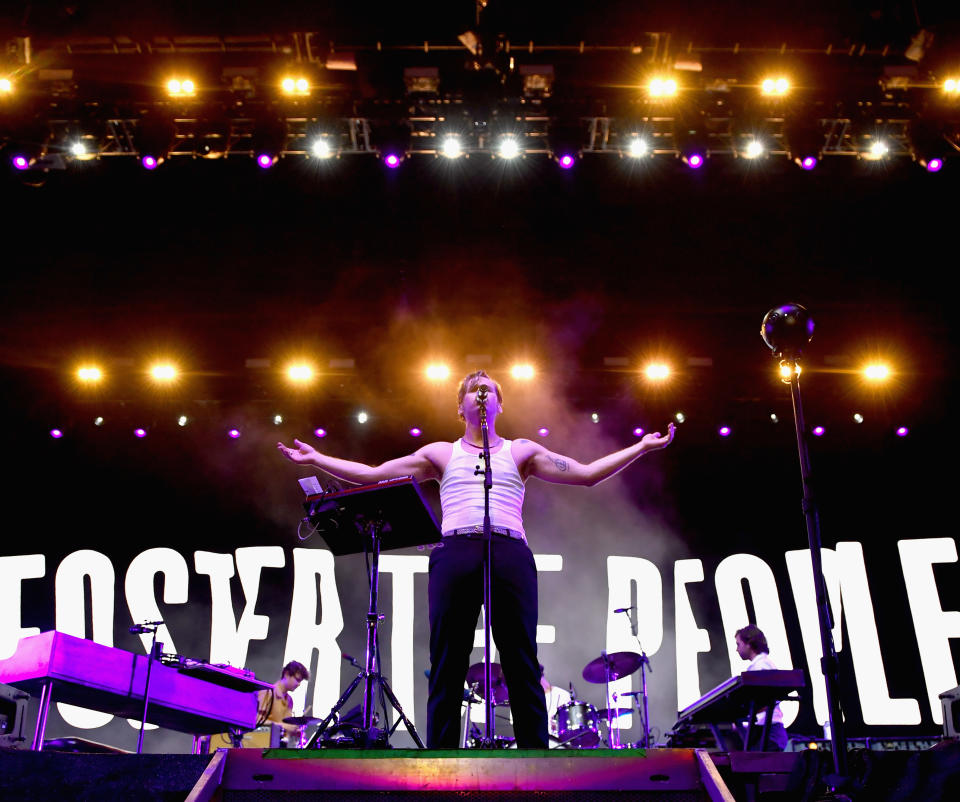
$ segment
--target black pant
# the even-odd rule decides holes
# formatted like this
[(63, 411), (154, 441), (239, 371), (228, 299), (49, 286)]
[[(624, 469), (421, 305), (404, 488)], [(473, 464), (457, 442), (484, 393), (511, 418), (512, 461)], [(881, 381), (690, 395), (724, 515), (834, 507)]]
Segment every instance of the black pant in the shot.
[[(431, 671), (429, 680), (427, 742), (428, 748), (455, 748), (459, 746), (460, 718), (465, 678), (483, 598), (483, 555), (485, 543), (481, 536), (451, 536), (431, 552), (428, 589), (429, 602)], [(536, 652), (536, 631), (538, 612), (537, 575), (533, 554), (524, 542), (502, 536), (492, 535), (492, 636), (497, 647), (508, 690), (517, 746), (521, 748), (547, 748), (547, 715)]]

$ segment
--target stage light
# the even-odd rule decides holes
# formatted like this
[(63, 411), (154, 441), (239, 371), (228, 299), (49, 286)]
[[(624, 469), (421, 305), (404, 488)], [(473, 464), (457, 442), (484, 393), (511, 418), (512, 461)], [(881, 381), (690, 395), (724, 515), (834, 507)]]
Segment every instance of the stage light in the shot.
[(268, 169), (274, 165), (278, 160), (278, 156), (275, 154), (261, 153), (257, 155), (257, 163), (260, 168), (264, 169)]
[(900, 437), (906, 437), (909, 433), (909, 429), (904, 426), (900, 426), (896, 431), (896, 435)]
[(276, 425), (280, 425), (283, 423), (283, 419), (282, 415), (277, 414), (273, 416), (273, 423)]
[(782, 96), (788, 93), (790, 86), (788, 79), (781, 77), (763, 79), (761, 86), (761, 91), (763, 95), (770, 96)]
[(238, 439), (241, 434), (239, 430), (235, 428), (228, 430), (228, 436), (232, 439)]
[(63, 433), (61, 429), (55, 428), (49, 431), (50, 436), (54, 439), (59, 439), (63, 437)]
[(634, 427), (633, 432), (634, 436), (638, 437), (642, 437), (644, 433), (644, 429), (641, 427)]
[(98, 383), (102, 380), (103, 376), (102, 370), (99, 367), (91, 365), (86, 365), (77, 369), (77, 377), (80, 382), (91, 384)]
[(84, 143), (79, 141), (77, 141), (70, 144), (68, 149), (72, 156), (79, 158), (82, 158), (88, 155), (88, 150)]
[(681, 424), (685, 422), (686, 418), (684, 412), (678, 411), (674, 416), (676, 421)]
[(187, 97), (194, 96), (196, 92), (196, 86), (194, 80), (187, 78), (182, 79), (172, 78), (166, 83), (166, 89), (169, 96), (174, 97)]
[(448, 379), (450, 375), (450, 370), (448, 366), (444, 364), (436, 363), (427, 366), (425, 373), (428, 380), (435, 381), (442, 381)]
[(308, 79), (302, 76), (285, 76), (281, 82), (281, 89), (283, 93), (288, 96), (308, 96), (310, 93), (310, 83)]
[(322, 159), (327, 159), (335, 156), (335, 151), (329, 139), (323, 136), (318, 136), (313, 142), (311, 146), (311, 152), (313, 156)]
[(780, 363), (778, 367), (780, 378), (786, 383), (790, 383), (792, 376), (795, 375), (800, 376), (802, 369), (799, 363), (793, 363), (787, 360), (785, 360)]
[(178, 417), (177, 422), (178, 426), (182, 427), (186, 427), (189, 423), (189, 419), (186, 415), (182, 415)]
[(250, 148), (254, 154), (258, 165), (262, 169), (269, 169), (277, 162), (287, 143), (287, 126), (286, 119), (265, 112), (256, 120), (250, 142)]
[(744, 158), (751, 159), (755, 159), (760, 157), (766, 152), (763, 143), (758, 139), (751, 139), (747, 144), (742, 154)]
[(647, 143), (642, 137), (636, 136), (630, 138), (628, 148), (628, 153), (631, 158), (642, 158), (649, 154), (649, 147)]
[(777, 415), (774, 413), (770, 413), (770, 419), (773, 424), (779, 423), (779, 419)]
[(531, 380), (535, 374), (535, 370), (533, 366), (529, 364), (516, 364), (511, 367), (511, 377), (517, 380)]
[(287, 377), (290, 382), (301, 385), (309, 383), (314, 379), (314, 371), (311, 365), (304, 363), (295, 363), (288, 366), (286, 372)]
[(0, 94), (8, 95), (13, 93), (13, 84), (10, 79), (6, 78), (0, 78)]
[(572, 154), (566, 153), (560, 156), (557, 160), (560, 167), (564, 169), (569, 169), (573, 167), (575, 163), (575, 158)]
[(813, 116), (813, 109), (799, 109), (794, 111), (785, 119), (783, 127), (783, 138), (789, 158), (803, 169), (809, 171), (815, 168), (821, 156), (826, 139), (819, 117)]
[(648, 95), (652, 98), (668, 98), (673, 97), (677, 94), (678, 86), (676, 79), (658, 76), (651, 79), (648, 85)]
[(409, 430), (409, 434), (413, 437), (420, 437), (422, 434), (422, 430), (418, 427), (413, 427)]
[(384, 162), (388, 168), (394, 169), (398, 167), (402, 161), (403, 157), (395, 153), (388, 153), (384, 158)]
[(327, 437), (327, 432), (325, 429), (317, 427), (314, 431), (314, 436), (321, 439)]
[(499, 141), (497, 151), (500, 158), (511, 160), (516, 158), (521, 155), (521, 148), (516, 136), (510, 134), (502, 136)]
[(93, 421), (95, 426), (99, 427), (103, 425), (105, 421), (105, 419), (101, 416), (97, 416)]
[(859, 413), (854, 413), (853, 418), (853, 419), (857, 424), (861, 424), (864, 420), (864, 416), (861, 413), (857, 412)]
[(158, 110), (146, 112), (140, 120), (134, 133), (134, 143), (142, 164), (146, 169), (151, 170), (155, 168), (165, 160), (175, 141), (176, 129), (173, 118)]
[(644, 371), (646, 378), (651, 381), (661, 381), (667, 379), (670, 374), (670, 368), (668, 365), (661, 363), (652, 363), (647, 365)]
[(866, 379), (870, 381), (881, 382), (887, 380), (890, 375), (890, 370), (888, 365), (881, 363), (873, 363), (866, 366), (863, 370), (863, 374)]
[(162, 383), (169, 383), (174, 381), (178, 376), (177, 368), (173, 365), (168, 363), (159, 363), (154, 365), (150, 369), (150, 375), (153, 380)]
[(870, 144), (866, 157), (872, 160), (879, 160), (885, 158), (889, 153), (889, 146), (885, 141), (878, 139)]
[(960, 94), (960, 79), (956, 78), (946, 78), (942, 85), (942, 91), (947, 94)]
[(692, 169), (698, 169), (704, 165), (704, 158), (702, 154), (697, 152), (682, 155), (682, 160)]
[(595, 412), (591, 414), (591, 420), (594, 424), (599, 423), (599, 414)]
[(367, 423), (369, 419), (368, 413), (364, 411), (360, 411), (356, 417), (358, 423), (363, 424)]
[(938, 172), (944, 167), (944, 159), (953, 149), (948, 141), (944, 124), (935, 120), (919, 118), (911, 122), (907, 132), (908, 139), (912, 155), (918, 164), (929, 172)]
[(456, 136), (450, 135), (444, 138), (441, 145), (441, 153), (444, 157), (452, 160), (458, 158), (463, 154), (463, 150), (460, 138)]
[(825, 433), (825, 428), (822, 426), (816, 426), (811, 430), (813, 435), (817, 437), (822, 437)]
[(729, 426), (724, 425), (719, 428), (718, 431), (719, 436), (723, 437), (727, 437), (731, 435), (732, 431)]
[(136, 438), (141, 439), (146, 437), (147, 433), (146, 429), (142, 428), (136, 428), (133, 433)]
[(920, 163), (928, 172), (939, 172), (942, 168), (944, 163), (942, 159), (935, 157), (925, 162), (921, 160)]
[(13, 167), (19, 171), (25, 171), (31, 166), (31, 162), (27, 157), (21, 154), (15, 154), (11, 160)]

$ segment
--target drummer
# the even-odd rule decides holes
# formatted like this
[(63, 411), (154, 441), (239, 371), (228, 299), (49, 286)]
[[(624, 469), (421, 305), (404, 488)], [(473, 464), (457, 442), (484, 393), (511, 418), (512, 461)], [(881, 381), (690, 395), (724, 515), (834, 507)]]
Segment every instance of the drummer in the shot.
[(284, 723), (284, 719), (294, 716), (291, 692), (296, 690), (302, 682), (311, 678), (308, 669), (300, 662), (292, 661), (283, 667), (280, 679), (269, 689), (264, 689), (258, 693), (258, 711), (257, 728), (269, 723), (283, 728), (283, 740), (293, 743), (299, 735), (299, 727)]
[(551, 741), (551, 748), (556, 748), (559, 737), (559, 727), (557, 713), (560, 707), (572, 701), (571, 694), (565, 689), (552, 685), (546, 676), (544, 666), (540, 663), (539, 668), (541, 677), (540, 682), (545, 694), (548, 719), (548, 730)]

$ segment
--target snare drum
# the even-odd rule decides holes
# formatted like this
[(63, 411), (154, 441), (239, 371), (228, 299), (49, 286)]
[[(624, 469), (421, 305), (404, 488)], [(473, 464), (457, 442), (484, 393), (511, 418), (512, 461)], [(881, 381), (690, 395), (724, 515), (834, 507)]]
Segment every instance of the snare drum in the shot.
[(600, 742), (599, 730), (596, 709), (593, 705), (580, 701), (572, 701), (558, 707), (556, 715), (558, 727), (558, 735), (561, 746), (567, 748), (596, 748)]

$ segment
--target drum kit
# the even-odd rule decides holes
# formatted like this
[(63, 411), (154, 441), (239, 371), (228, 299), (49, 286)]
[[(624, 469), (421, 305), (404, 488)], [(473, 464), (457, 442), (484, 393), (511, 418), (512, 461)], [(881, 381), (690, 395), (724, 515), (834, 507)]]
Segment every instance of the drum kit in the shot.
[[(607, 706), (599, 710), (592, 704), (577, 698), (571, 682), (570, 687), (571, 701), (559, 705), (550, 727), (551, 748), (588, 749), (607, 747), (615, 749), (641, 747), (649, 744), (649, 731), (646, 716), (646, 676), (642, 671), (642, 690), (618, 695), (635, 698), (644, 731), (643, 739), (633, 744), (621, 744), (620, 718), (633, 712), (633, 707), (617, 707), (618, 694), (610, 691), (610, 683), (627, 676), (650, 664), (645, 654), (624, 651), (609, 654), (604, 652), (585, 666), (582, 672), (583, 679), (592, 684), (605, 684)], [(487, 697), (482, 687), (484, 667), (483, 663), (476, 663), (468, 669), (466, 683), (470, 688), (463, 693), (466, 706), (463, 748), (477, 745), (476, 728), (471, 719), (472, 705), (482, 702)], [(492, 667), (492, 699), (494, 707), (509, 706), (509, 697), (501, 666), (495, 663)], [(513, 745), (513, 738), (498, 737), (496, 747), (507, 748)], [(606, 736), (601, 729), (601, 724), (606, 725)]]

